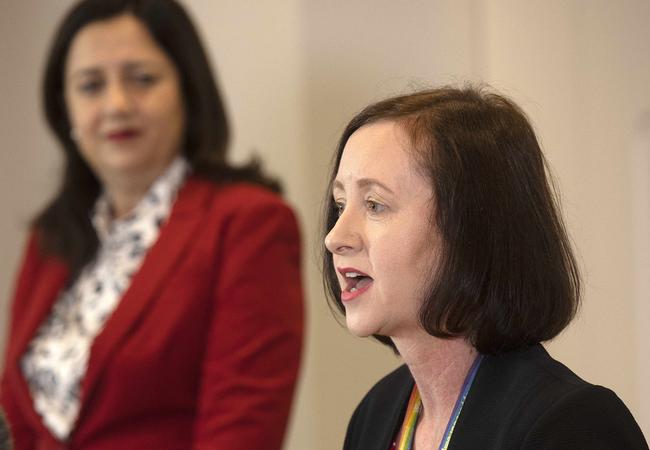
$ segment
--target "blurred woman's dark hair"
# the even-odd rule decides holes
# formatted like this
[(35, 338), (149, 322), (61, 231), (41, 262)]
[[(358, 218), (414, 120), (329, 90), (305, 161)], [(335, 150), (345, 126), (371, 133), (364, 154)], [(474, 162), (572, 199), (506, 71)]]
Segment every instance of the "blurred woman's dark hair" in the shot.
[(0, 408), (0, 450), (11, 450), (13, 447), (8, 425), (3, 412)]
[(73, 278), (84, 265), (95, 256), (99, 240), (88, 216), (101, 190), (99, 181), (80, 155), (71, 133), (71, 126), (64, 98), (64, 68), (69, 49), (76, 34), (89, 23), (108, 19), (124, 14), (131, 14), (145, 26), (158, 44), (176, 66), (180, 77), (186, 117), (186, 126), (183, 151), (195, 174), (219, 183), (245, 181), (263, 185), (277, 192), (281, 191), (279, 183), (264, 176), (256, 159), (243, 167), (234, 167), (228, 163), (226, 156), (229, 140), (229, 128), (224, 106), (207, 57), (196, 30), (184, 9), (175, 0), (82, 0), (71, 9), (58, 28), (48, 55), (43, 83), (43, 105), (47, 122), (60, 143), (64, 153), (64, 174), (62, 184), (56, 196), (35, 219), (34, 224), (39, 233), (41, 247), (47, 253), (56, 255), (64, 260), (69, 267)]
[[(331, 188), (347, 141), (354, 132), (364, 125), (383, 120), (400, 123), (410, 138), (414, 160), (431, 183), (434, 193), (431, 233), (439, 233), (442, 239), (441, 260), (438, 268), (432, 268), (430, 284), (420, 311), (420, 323), (429, 334), (442, 338), (465, 337), (480, 353), (499, 354), (551, 339), (561, 332), (575, 316), (580, 302), (580, 280), (577, 266), (559, 209), (546, 162), (531, 126), (522, 110), (510, 100), (483, 88), (468, 87), (464, 88), (444, 87), (388, 99), (368, 106), (352, 119), (343, 132), (335, 155), (325, 207), (323, 237), (333, 228), (339, 214), (331, 195)], [(323, 270), (325, 287), (331, 304), (344, 314), (345, 310), (340, 299), (340, 289), (330, 253), (323, 246)], [(380, 341), (395, 348), (386, 336), (374, 336)]]

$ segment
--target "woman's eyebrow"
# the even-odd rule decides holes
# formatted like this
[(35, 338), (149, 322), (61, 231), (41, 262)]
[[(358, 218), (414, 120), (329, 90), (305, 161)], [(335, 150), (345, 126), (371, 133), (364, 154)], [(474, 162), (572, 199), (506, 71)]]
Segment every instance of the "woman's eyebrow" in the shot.
[[(157, 69), (161, 67), (161, 62), (151, 59), (138, 59), (136, 60), (129, 60), (122, 63), (119, 66), (121, 70), (135, 70), (143, 68), (148, 68)], [(72, 78), (98, 74), (102, 73), (103, 69), (100, 65), (91, 65), (82, 67), (72, 70), (67, 76), (67, 78)]]
[(362, 178), (358, 180), (357, 181), (357, 185), (360, 187), (364, 188), (369, 187), (376, 186), (389, 193), (394, 195), (394, 192), (387, 186), (381, 182), (376, 179), (372, 178)]
[(101, 73), (100, 69), (96, 67), (83, 67), (85, 68), (76, 69), (69, 73), (66, 78), (70, 79), (81, 78), (88, 76), (96, 75)]
[[(357, 179), (356, 183), (360, 188), (364, 188), (376, 186), (384, 190), (390, 194), (394, 195), (394, 192), (387, 186), (383, 183), (373, 178), (362, 178), (358, 180)], [(332, 184), (332, 191), (336, 190), (340, 190), (345, 191), (343, 183), (339, 180), (334, 180)]]
[(332, 190), (336, 189), (343, 190), (344, 190), (343, 183), (340, 181), (336, 179), (335, 179), (332, 184)]
[(122, 65), (123, 69), (128, 70), (138, 69), (143, 68), (152, 68), (156, 69), (161, 67), (162, 63), (159, 61), (148, 59), (138, 59), (140, 60), (127, 61)]

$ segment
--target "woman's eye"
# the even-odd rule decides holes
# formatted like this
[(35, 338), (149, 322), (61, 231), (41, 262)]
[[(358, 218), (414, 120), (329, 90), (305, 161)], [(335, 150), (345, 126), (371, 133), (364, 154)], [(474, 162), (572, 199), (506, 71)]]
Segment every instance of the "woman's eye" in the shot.
[(100, 80), (88, 80), (81, 83), (76, 88), (81, 92), (85, 94), (93, 94), (99, 92), (103, 86), (103, 82)]
[(337, 216), (341, 216), (343, 212), (344, 208), (345, 205), (341, 202), (335, 202), (335, 207), (337, 212)]
[(158, 76), (148, 73), (142, 73), (138, 74), (134, 74), (132, 77), (133, 81), (140, 86), (146, 87), (152, 85), (158, 80)]
[(384, 205), (373, 200), (367, 200), (366, 203), (367, 210), (374, 214), (380, 213), (384, 211), (386, 207)]

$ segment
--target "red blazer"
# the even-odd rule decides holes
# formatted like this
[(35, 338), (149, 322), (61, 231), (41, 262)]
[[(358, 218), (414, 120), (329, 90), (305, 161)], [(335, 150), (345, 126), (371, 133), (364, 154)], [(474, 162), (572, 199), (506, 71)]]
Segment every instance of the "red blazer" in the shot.
[(69, 275), (63, 262), (41, 254), (34, 235), (30, 238), (15, 290), (11, 312), (10, 331), (0, 392), (0, 402), (6, 413), (17, 449), (187, 449), (268, 450), (281, 448), (298, 371), (303, 328), (299, 233), (293, 213), (277, 196), (258, 187), (242, 184), (219, 187), (212, 183), (191, 177), (180, 191), (169, 219), (112, 316), (93, 344), (86, 376), (82, 383), (80, 416), (67, 444), (59, 442), (45, 429), (36, 410), (18, 363), (36, 331), (46, 317)]

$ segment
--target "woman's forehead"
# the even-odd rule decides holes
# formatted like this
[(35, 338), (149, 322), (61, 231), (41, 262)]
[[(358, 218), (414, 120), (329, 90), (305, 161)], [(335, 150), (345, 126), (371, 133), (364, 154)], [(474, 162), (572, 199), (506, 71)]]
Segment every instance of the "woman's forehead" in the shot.
[(354, 132), (350, 137), (345, 145), (335, 180), (335, 187), (343, 188), (347, 185), (357, 184), (361, 186), (376, 185), (382, 185), (386, 188), (395, 192), (421, 185), (425, 182), (422, 178), (414, 160), (409, 137), (401, 125), (394, 121), (380, 121), (365, 125)]
[(153, 63), (164, 63), (168, 61), (166, 55), (156, 42), (144, 24), (137, 18), (129, 14), (124, 14), (107, 19), (91, 22), (80, 29), (71, 43), (66, 60), (66, 67), (67, 71), (92, 67), (114, 65), (119, 65), (125, 62), (142, 61)]

